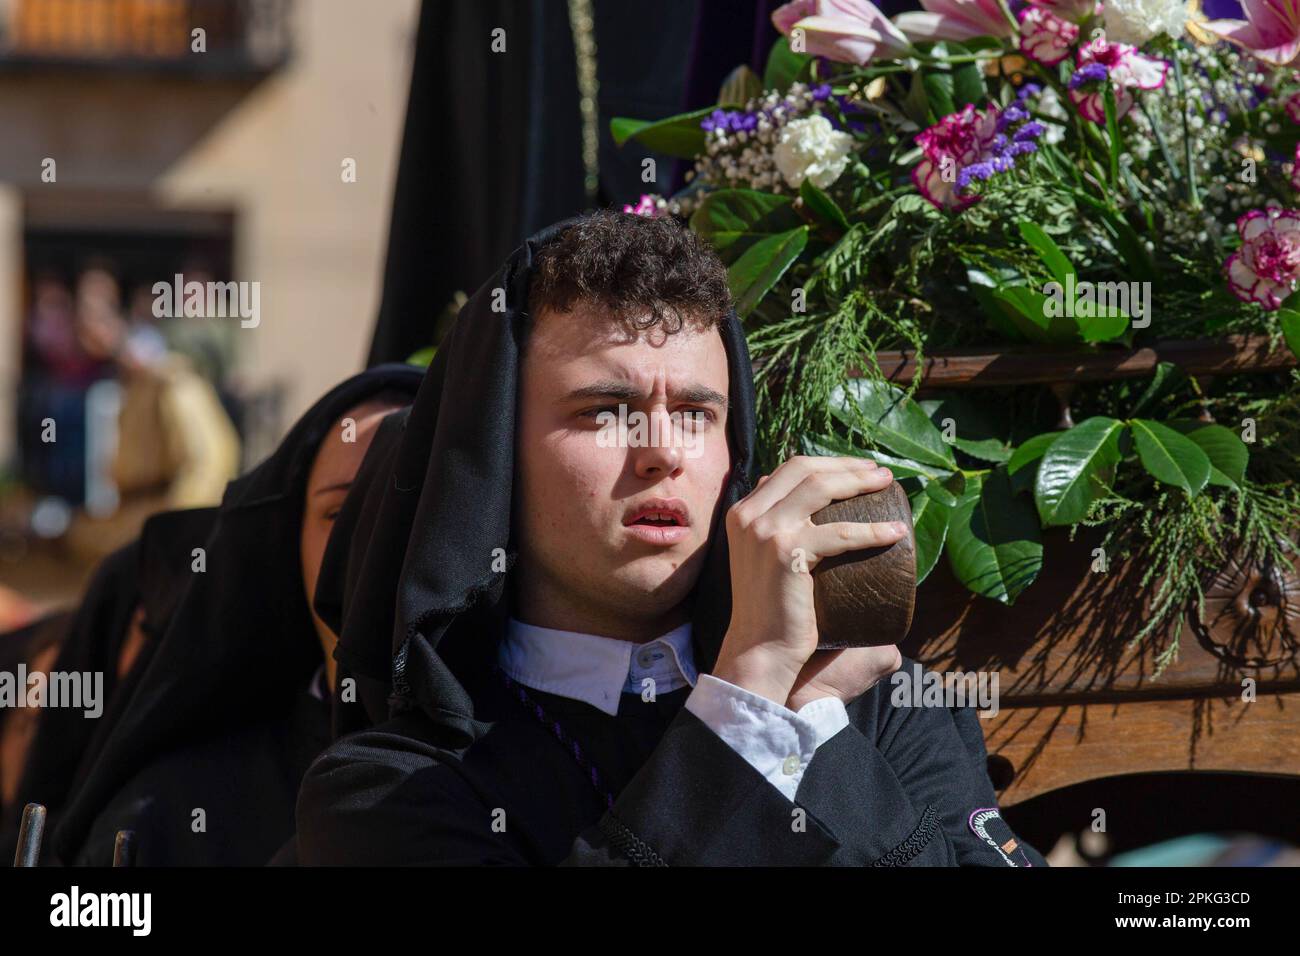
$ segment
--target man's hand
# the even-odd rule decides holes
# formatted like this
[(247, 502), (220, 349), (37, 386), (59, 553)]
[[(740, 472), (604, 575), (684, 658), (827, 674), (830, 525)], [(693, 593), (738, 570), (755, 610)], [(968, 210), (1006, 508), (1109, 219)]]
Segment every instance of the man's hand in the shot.
[(810, 701), (823, 697), (836, 696), (847, 704), (884, 678), (898, 670), (902, 664), (901, 655), (896, 644), (870, 647), (815, 651), (801, 670), (785, 706), (796, 712)]
[(761, 479), (753, 492), (730, 509), (726, 518), (732, 581), (732, 617), (713, 675), (796, 710), (811, 699), (834, 695), (848, 703), (901, 664), (896, 646), (816, 652), (818, 638), (811, 571), (821, 559), (846, 552), (892, 544), (908, 534), (905, 524), (840, 522), (814, 526), (810, 516), (832, 502), (884, 489), (892, 480), (891, 472), (867, 460), (845, 457), (799, 457), (792, 458)]

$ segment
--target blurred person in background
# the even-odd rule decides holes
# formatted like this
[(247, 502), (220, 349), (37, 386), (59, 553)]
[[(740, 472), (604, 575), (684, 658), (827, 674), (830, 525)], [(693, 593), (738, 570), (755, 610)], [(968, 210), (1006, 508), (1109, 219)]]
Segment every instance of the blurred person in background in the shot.
[(211, 385), (184, 356), (170, 350), (155, 326), (143, 321), (130, 322), (123, 314), (118, 283), (108, 270), (94, 266), (79, 277), (76, 294), (76, 326), (79, 343), (90, 357), (113, 362), (122, 388), (116, 446), (110, 473), (119, 497), (118, 512), (109, 520), (120, 532), (106, 534), (98, 527), (94, 535), (78, 535), (78, 540), (100, 556), (137, 533), (145, 517), (157, 511), (201, 507), (220, 503), (226, 483), (238, 475), (240, 452), (239, 435)]
[[(24, 339), (22, 383), (17, 396), (23, 482), (36, 496), (53, 496), (75, 506), (83, 501), (85, 490), (85, 396), (87, 388), (110, 371), (106, 363), (87, 354), (77, 335), (73, 292), (60, 277), (50, 272), (39, 272), (32, 281), (31, 302)], [(44, 440), (47, 419), (57, 423), (57, 441)]]

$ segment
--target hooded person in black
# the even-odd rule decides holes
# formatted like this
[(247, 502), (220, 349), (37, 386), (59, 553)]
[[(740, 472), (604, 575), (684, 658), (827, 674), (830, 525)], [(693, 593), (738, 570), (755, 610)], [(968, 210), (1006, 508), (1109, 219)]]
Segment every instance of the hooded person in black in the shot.
[(6, 849), (16, 833), (17, 821), (26, 803), (39, 803), (47, 808), (47, 832), (51, 832), (63, 807), (85, 774), (122, 712), (189, 579), (187, 558), (190, 548), (202, 544), (216, 519), (216, 507), (161, 512), (146, 519), (139, 538), (102, 559), (76, 608), (63, 614), (57, 652), (49, 668), (54, 673), (79, 676), (86, 707), (43, 707), (38, 715), (12, 801), (5, 800)]
[(12, 699), (8, 693), (0, 696), (0, 775), (0, 860), (7, 862), (13, 859), (18, 840), (18, 830), (24, 804), (20, 799), (20, 788), (32, 749), (40, 714), (39, 710), (26, 706), (28, 682), (18, 680), (24, 666), (28, 675), (49, 670), (73, 618), (74, 611), (66, 610), (46, 614), (21, 627), (0, 633), (0, 673), (11, 683)]
[(59, 857), (70, 864), (105, 864), (111, 861), (116, 831), (133, 830), (137, 865), (263, 864), (292, 836), (294, 800), (302, 771), (329, 739), (333, 637), (308, 606), (329, 527), (382, 415), (411, 401), (425, 372), (420, 367), (392, 364), (373, 369), (340, 383), (305, 413), (270, 457), (228, 486), (210, 534), (177, 557), (190, 581), (130, 700), (54, 834)]
[[(768, 631), (785, 627), (806, 643), (812, 591), (806, 574), (787, 586), (785, 558), (761, 569), (755, 557), (771, 544), (753, 531), (763, 497), (802, 510), (803, 520), (830, 500), (885, 487), (890, 477), (852, 459), (794, 459), (752, 487), (754, 404), (747, 350), (717, 258), (672, 222), (603, 213), (559, 224), (528, 240), (466, 305), (438, 354), (445, 376), (427, 379), (364, 503), (348, 502), (367, 544), (330, 550), (325, 563), (343, 561), (345, 621), (336, 655), (356, 672), (382, 681), (391, 638), (390, 721), (337, 740), (307, 771), (298, 802), (298, 857), (303, 864), (674, 864), (1042, 865), (1000, 820), (973, 712), (893, 707), (881, 678), (903, 663), (895, 648), (801, 654), (802, 667), (780, 676)], [(806, 560), (898, 540), (881, 526), (827, 526)], [(661, 412), (647, 433), (626, 410)], [(731, 601), (738, 580), (751, 607)]]

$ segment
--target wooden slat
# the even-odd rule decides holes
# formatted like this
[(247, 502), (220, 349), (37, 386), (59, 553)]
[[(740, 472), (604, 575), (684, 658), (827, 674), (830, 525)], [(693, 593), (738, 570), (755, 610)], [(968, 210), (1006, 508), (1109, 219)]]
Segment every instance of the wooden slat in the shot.
[(1150, 619), (1148, 596), (1137, 592), (1136, 580), (1145, 569), (1139, 559), (1126, 563), (1113, 557), (1106, 573), (1091, 572), (1092, 552), (1102, 537), (1100, 529), (1081, 529), (1073, 543), (1064, 528), (1044, 531), (1044, 566), (1049, 570), (1022, 593), (1012, 607), (973, 594), (958, 581), (946, 561), (940, 561), (918, 590), (912, 627), (900, 650), (933, 671), (996, 671), (1003, 706), (1164, 698), (1240, 691), (1242, 678), (1252, 677), (1262, 691), (1300, 691), (1300, 658), (1279, 647), (1281, 662), (1267, 667), (1237, 667), (1202, 642), (1189, 626), (1181, 632), (1179, 657), (1156, 679), (1153, 641), (1131, 650), (1127, 644)]
[[(1208, 340), (1170, 340), (1133, 350), (1106, 348), (1091, 350), (1045, 346), (1018, 346), (995, 350), (984, 348), (948, 350), (927, 355), (923, 363), (924, 384), (927, 388), (998, 386), (1079, 381), (1095, 381), (1150, 376), (1160, 361), (1172, 362), (1193, 376), (1276, 371), (1295, 366), (1298, 359), (1283, 345), (1270, 351), (1268, 336), (1237, 336)], [(909, 384), (916, 370), (915, 351), (877, 352), (877, 359), (885, 377), (903, 386)], [(849, 370), (849, 377), (862, 377), (863, 370), (855, 367)]]
[(1011, 784), (998, 795), (1004, 808), (1055, 789), (1098, 778), (1124, 774), (1192, 770), (1300, 775), (1300, 694), (1261, 695), (1252, 703), (1243, 702), (1239, 695), (1205, 699), (1138, 701), (1116, 704), (1075, 704), (1058, 707), (1005, 709), (983, 722), (989, 753), (1010, 762), (1015, 775)]

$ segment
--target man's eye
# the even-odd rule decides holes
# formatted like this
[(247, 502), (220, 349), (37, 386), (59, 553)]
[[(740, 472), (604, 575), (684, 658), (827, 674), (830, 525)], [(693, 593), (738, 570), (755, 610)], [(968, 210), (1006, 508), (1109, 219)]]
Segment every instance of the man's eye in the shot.
[(325, 520), (332, 522), (336, 519), (341, 510), (342, 509), (333, 509), (325, 514)]
[(679, 412), (684, 427), (691, 428), (699, 428), (716, 420), (716, 416), (711, 410), (705, 409), (690, 409)]
[(579, 412), (579, 416), (590, 419), (594, 421), (598, 421), (602, 415), (608, 414), (617, 418), (618, 411), (616, 406), (602, 406), (584, 410)]

